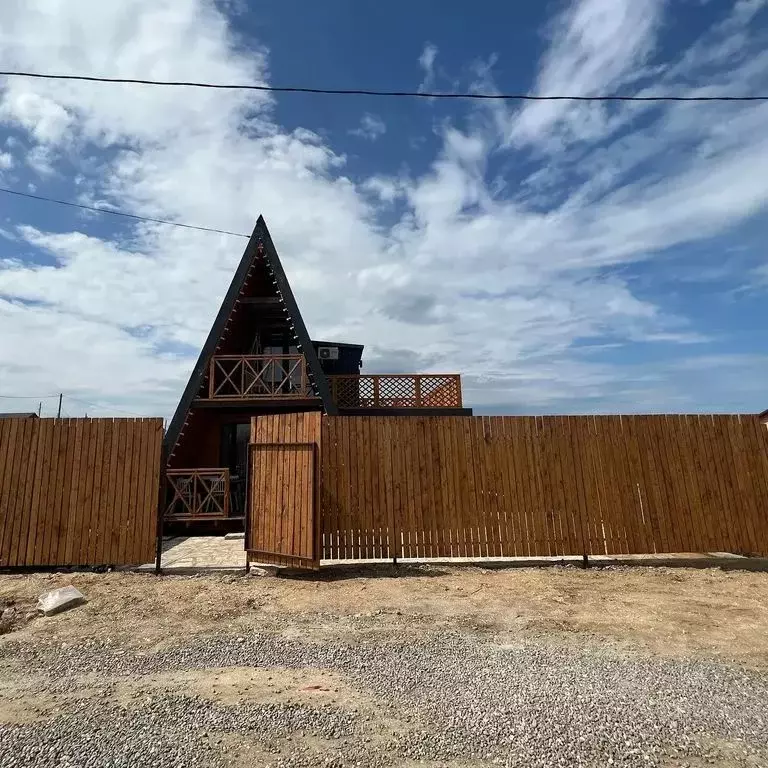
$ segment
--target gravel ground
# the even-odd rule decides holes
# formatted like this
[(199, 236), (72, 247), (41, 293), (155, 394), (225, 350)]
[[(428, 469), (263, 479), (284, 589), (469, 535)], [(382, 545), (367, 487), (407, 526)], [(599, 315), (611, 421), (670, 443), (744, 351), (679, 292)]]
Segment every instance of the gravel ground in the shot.
[[(9, 641), (0, 647), (0, 664), (17, 674), (28, 674), (27, 697), (38, 691), (67, 698), (90, 685), (89, 694), (46, 721), (0, 725), (0, 766), (221, 766), (235, 764), (252, 749), (258, 751), (260, 764), (277, 766), (391, 766), (425, 761), (430, 765), (592, 766), (724, 765), (764, 766), (768, 750), (768, 675), (719, 663), (665, 659), (595, 647), (578, 649), (540, 640), (503, 647), (480, 634), (436, 632), (408, 642), (378, 638), (374, 628), (355, 644), (305, 642), (272, 634), (199, 637), (191, 644), (141, 655), (103, 642), (41, 648)], [(114, 703), (122, 680), (134, 681), (160, 673), (231, 667), (325, 669), (342, 675), (374, 705), (353, 707), (242, 703), (228, 706), (167, 687), (147, 694), (137, 693), (128, 705)], [(104, 682), (93, 690), (94, 673)]]
[[(0, 639), (0, 767), (107, 766), (216, 768), (338, 766), (476, 768), (480, 766), (628, 766), (754, 768), (768, 764), (768, 574), (672, 569), (552, 570), (497, 571), (422, 567), (405, 571), (351, 570), (300, 579), (198, 576), (158, 578), (133, 574), (40, 574), (0, 576), (0, 604), (5, 612)], [(39, 593), (72, 582), (88, 596), (88, 603), (51, 618), (30, 618)]]

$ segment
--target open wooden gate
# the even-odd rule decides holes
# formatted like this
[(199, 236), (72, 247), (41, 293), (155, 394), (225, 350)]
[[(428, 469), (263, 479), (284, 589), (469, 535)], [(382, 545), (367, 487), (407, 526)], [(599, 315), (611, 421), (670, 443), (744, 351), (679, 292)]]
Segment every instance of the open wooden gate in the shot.
[(317, 413), (295, 413), (255, 417), (252, 422), (249, 465), (250, 471), (248, 516), (245, 544), (249, 561), (312, 569), (319, 568), (318, 524), (319, 494), (317, 474), (321, 415)]

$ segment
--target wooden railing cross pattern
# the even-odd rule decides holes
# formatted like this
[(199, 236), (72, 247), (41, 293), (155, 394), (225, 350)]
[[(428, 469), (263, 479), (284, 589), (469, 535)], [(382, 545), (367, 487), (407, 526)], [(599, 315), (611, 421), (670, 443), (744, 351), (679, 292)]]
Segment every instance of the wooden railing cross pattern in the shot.
[[(228, 468), (215, 468), (211, 469), (173, 469), (167, 471), (167, 482), (171, 497), (164, 510), (165, 520), (190, 520), (227, 518), (229, 514), (230, 494), (230, 472)], [(178, 512), (177, 501), (181, 504), (182, 510)]]
[(305, 357), (299, 353), (290, 355), (217, 355), (211, 358), (209, 370), (208, 399), (252, 399), (277, 397), (282, 398), (308, 398), (314, 396), (308, 380)]

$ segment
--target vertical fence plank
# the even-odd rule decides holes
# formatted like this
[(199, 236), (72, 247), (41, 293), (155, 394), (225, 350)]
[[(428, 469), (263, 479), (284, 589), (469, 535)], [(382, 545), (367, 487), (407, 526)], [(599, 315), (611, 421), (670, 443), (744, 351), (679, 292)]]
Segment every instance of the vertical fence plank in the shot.
[(93, 499), (94, 471), (94, 466), (96, 459), (97, 442), (95, 433), (97, 424), (92, 420), (86, 420), (84, 424), (83, 470), (84, 474), (81, 481), (80, 497), (78, 503), (81, 511), (78, 530), (75, 532), (76, 538), (73, 555), (74, 563), (92, 562), (88, 553), (91, 531), (91, 507)]
[(514, 473), (510, 478), (514, 485), (517, 508), (516, 517), (518, 530), (521, 537), (521, 545), (516, 548), (516, 555), (530, 557), (535, 551), (534, 542), (534, 508), (532, 480), (528, 467), (528, 458), (527, 439), (525, 426), (526, 422), (525, 417), (516, 417), (509, 420), (509, 425), (511, 429), (511, 457)]
[(7, 486), (10, 473), (9, 469), (10, 457), (15, 449), (15, 440), (11, 437), (17, 427), (17, 419), (0, 419), (0, 564), (7, 565), (7, 550), (5, 546), (5, 529), (11, 517), (10, 508), (10, 497)]
[(361, 546), (366, 560), (375, 557), (374, 550), (375, 511), (371, 494), (372, 476), (372, 460), (370, 437), (370, 419), (358, 418), (357, 423), (357, 436), (360, 444), (367, 447), (360, 457), (360, 495), (358, 502), (361, 508), (361, 515), (363, 522), (361, 534)]
[(660, 550), (660, 538), (659, 519), (660, 495), (653, 457), (647, 446), (648, 432), (646, 416), (635, 416), (633, 420), (633, 438), (637, 455), (637, 460), (641, 474), (644, 479), (641, 489), (642, 510), (646, 539), (644, 552), (655, 553)]
[[(29, 553), (31, 558), (29, 564), (46, 564), (45, 550), (47, 529), (50, 522), (50, 508), (49, 504), (51, 488), (51, 475), (54, 466), (55, 450), (55, 421), (51, 419), (43, 419), (41, 426), (41, 439), (43, 443), (43, 458), (40, 470), (39, 481), (37, 514), (35, 523), (34, 544), (30, 544)], [(2, 495), (1, 484), (0, 480), (0, 498)], [(0, 466), (0, 475), (3, 470)]]
[(735, 470), (727, 428), (727, 416), (713, 416), (713, 426), (716, 437), (720, 462), (723, 469), (721, 477), (726, 500), (723, 506), (723, 512), (729, 531), (729, 536), (732, 546), (731, 552), (742, 553), (749, 551), (749, 543), (743, 531), (740, 509), (740, 501), (734, 478)]
[(320, 548), (318, 556), (321, 560), (334, 559), (332, 547), (332, 533), (336, 511), (333, 502), (329, 472), (331, 466), (327, 459), (332, 446), (327, 419), (322, 421), (322, 435), (320, 441), (323, 451), (319, 464), (319, 477), (318, 482), (320, 490), (320, 499), (318, 509), (323, 509), (323, 514), (319, 515), (320, 531)]
[(371, 494), (374, 507), (374, 558), (387, 558), (387, 548), (385, 542), (387, 523), (387, 496), (385, 490), (384, 468), (382, 460), (380, 442), (383, 438), (381, 424), (381, 417), (374, 417), (370, 423), (370, 434), (371, 444), (370, 457), (372, 469), (371, 478)]
[(736, 484), (741, 502), (739, 509), (744, 537), (748, 544), (746, 551), (751, 553), (759, 551), (759, 546), (753, 522), (758, 515), (757, 498), (751, 482), (744, 443), (744, 430), (739, 416), (731, 416), (727, 423), (729, 440), (731, 445), (734, 462)]
[(142, 469), (144, 463), (141, 459), (146, 451), (146, 431), (140, 428), (134, 431), (134, 447), (132, 451), (130, 491), (129, 498), (129, 520), (126, 541), (126, 562), (140, 564), (143, 510), (141, 504), (141, 499), (144, 479)]
[(23, 565), (26, 555), (26, 541), (30, 520), (30, 503), (35, 480), (34, 475), (35, 458), (38, 430), (36, 420), (27, 418), (24, 422), (22, 453), (21, 461), (18, 466), (18, 475), (16, 491), (16, 500), (14, 516), (14, 525), (12, 533), (12, 546), (9, 561), (10, 565), (14, 566)]
[(691, 436), (695, 443), (694, 452), (695, 471), (701, 495), (702, 511), (706, 529), (707, 551), (713, 551), (720, 545), (721, 539), (718, 523), (719, 513), (717, 502), (719, 495), (717, 488), (717, 471), (715, 467), (710, 467), (706, 449), (706, 440), (703, 427), (706, 422), (706, 418), (698, 415), (692, 423)]
[(725, 478), (727, 471), (721, 459), (721, 453), (717, 447), (718, 434), (716, 425), (713, 417), (708, 415), (700, 419), (699, 430), (703, 439), (703, 446), (707, 461), (708, 470), (707, 474), (714, 498), (713, 505), (713, 513), (715, 517), (715, 523), (722, 549), (726, 551), (737, 551), (738, 545), (735, 531), (729, 523), (729, 508), (731, 504)]
[(15, 554), (17, 547), (15, 536), (15, 529), (19, 526), (20, 506), (18, 500), (19, 477), (25, 456), (25, 432), (28, 428), (27, 420), (13, 420), (13, 429), (11, 437), (13, 445), (8, 458), (8, 462), (6, 486), (6, 510), (2, 550), (4, 554), (4, 562), (8, 565), (15, 565)]
[(757, 514), (755, 525), (758, 541), (758, 553), (764, 556), (768, 554), (768, 501), (768, 429), (754, 417), (749, 417), (746, 426), (750, 439), (749, 443), (754, 483), (753, 487), (757, 498)]
[(692, 508), (693, 540), (695, 551), (706, 552), (711, 549), (710, 540), (707, 532), (706, 499), (705, 488), (697, 466), (696, 441), (697, 420), (695, 416), (682, 415), (678, 418), (682, 436), (679, 442), (681, 458), (684, 465), (685, 476)]
[(132, 561), (137, 564), (142, 564), (146, 562), (146, 540), (152, 537), (148, 529), (150, 523), (148, 505), (152, 504), (147, 498), (147, 477), (154, 469), (151, 459), (151, 447), (153, 435), (149, 421), (143, 421), (138, 425), (141, 438), (141, 451), (139, 455), (140, 462), (136, 476), (136, 483), (134, 543), (132, 549)]
[(48, 447), (46, 439), (47, 435), (47, 424), (41, 420), (35, 420), (34, 453), (34, 461), (30, 461), (30, 473), (28, 482), (31, 487), (31, 492), (28, 498), (28, 524), (23, 534), (26, 540), (21, 543), (24, 554), (19, 556), (19, 564), (24, 565), (35, 562), (35, 545), (37, 533), (37, 525), (40, 512), (41, 490), (41, 476), (43, 472), (43, 466)]
[[(296, 490), (294, 496), (293, 532), (290, 538), (292, 551), (300, 553), (302, 558), (312, 559), (312, 553), (307, 538), (308, 526), (312, 512), (311, 503), (311, 462), (310, 449), (306, 447), (294, 451), (296, 466)], [(297, 443), (308, 444), (309, 426), (304, 414), (298, 414)]]

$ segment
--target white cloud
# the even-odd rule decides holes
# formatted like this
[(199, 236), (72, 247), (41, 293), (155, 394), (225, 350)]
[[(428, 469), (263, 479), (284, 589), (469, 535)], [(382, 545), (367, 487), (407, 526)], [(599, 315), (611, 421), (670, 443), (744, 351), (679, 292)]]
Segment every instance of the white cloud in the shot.
[(23, 91), (24, 85), (14, 84), (7, 87), (3, 100), (0, 104), (0, 119), (11, 118), (21, 126), (29, 131), (35, 139), (43, 143), (57, 143), (63, 139), (73, 122), (72, 116), (54, 100), (37, 94)]
[(391, 203), (403, 195), (403, 184), (399, 180), (383, 177), (371, 177), (363, 182), (361, 186), (363, 190), (373, 195), (380, 201), (386, 203)]
[(13, 157), (10, 153), (4, 152), (0, 152), (0, 170), (7, 170), (13, 167), (14, 163)]
[(435, 81), (435, 61), (438, 54), (438, 47), (430, 43), (426, 43), (418, 61), (420, 67), (423, 71), (423, 78), (419, 88), (419, 92), (429, 91), (434, 87)]
[(386, 131), (386, 125), (382, 119), (377, 115), (366, 113), (361, 119), (359, 127), (350, 131), (350, 134), (370, 141), (374, 141), (381, 137)]
[[(615, 93), (637, 81), (644, 72), (643, 68), (654, 48), (664, 0), (648, 0), (639, 3), (632, 0), (582, 0), (571, 5), (553, 22), (551, 43), (544, 57), (532, 92), (537, 95), (570, 95), (585, 96)], [(611, 122), (609, 110), (598, 104), (561, 101), (525, 102), (522, 109), (506, 117), (506, 140), (517, 145), (531, 144), (548, 146), (551, 151), (559, 151), (564, 140), (599, 138)]]
[[(441, 128), (439, 152), (420, 175), (349, 177), (343, 152), (322, 139), (322, 124), (287, 130), (276, 121), (271, 99), (254, 94), (15, 81), (0, 91), (0, 120), (23, 132), (31, 148), (15, 157), (63, 182), (77, 175), (76, 195), (138, 213), (249, 233), (259, 212), (266, 216), (312, 335), (367, 344), (366, 369), (461, 370), (467, 374), (465, 390), (475, 406), (549, 408), (595, 403), (635, 410), (659, 403), (692, 408), (695, 390), (680, 368), (660, 364), (643, 368), (601, 362), (598, 349), (675, 344), (691, 360), (707, 340), (684, 318), (668, 310), (611, 269), (648, 261), (669, 272), (666, 248), (726, 231), (766, 207), (768, 154), (763, 106), (641, 108), (619, 105), (609, 112), (560, 103), (555, 109), (476, 109), (465, 126), (459, 117)], [(237, 238), (139, 224), (130, 238), (101, 239), (83, 234), (75, 217), (68, 231), (51, 232), (17, 223), (9, 261), (0, 266), (0, 392), (65, 391), (132, 410), (168, 414), (182, 387), (243, 249)], [(0, 5), (0, 65), (31, 69), (268, 83), (268, 50), (237, 44), (222, 13), (205, 0), (130, 0), (121, 4), (38, 0), (34, 7), (17, 0)], [(641, 83), (655, 45), (664, 4), (582, 1), (558, 18), (537, 79), (537, 89), (590, 92)], [(734, 34), (741, 42), (719, 66), (719, 87), (745, 89), (767, 79), (757, 34), (736, 15), (697, 44), (688, 64), (669, 65), (659, 76), (663, 85), (692, 82), (708, 51), (719, 58)], [(521, 181), (496, 178), (495, 161), (527, 160), (530, 147), (543, 158)], [(752, 357), (739, 362), (741, 396), (752, 397), (751, 382), (766, 366)], [(427, 45), (420, 60), (427, 82), (434, 74), (437, 48)]]

